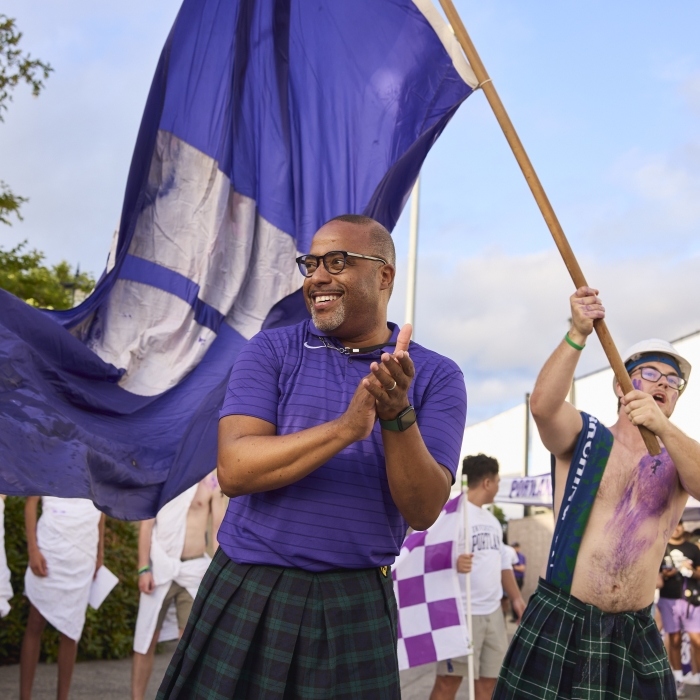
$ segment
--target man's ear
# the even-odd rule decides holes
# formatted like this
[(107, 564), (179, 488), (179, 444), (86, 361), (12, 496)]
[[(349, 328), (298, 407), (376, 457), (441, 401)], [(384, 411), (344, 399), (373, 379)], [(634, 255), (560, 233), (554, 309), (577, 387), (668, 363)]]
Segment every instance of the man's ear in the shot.
[(624, 394), (623, 393), (620, 385), (618, 381), (615, 384), (615, 393), (618, 398), (622, 398)]
[(380, 290), (388, 289), (392, 287), (395, 277), (396, 271), (395, 266), (391, 264), (387, 264), (382, 266), (381, 271), (381, 285)]

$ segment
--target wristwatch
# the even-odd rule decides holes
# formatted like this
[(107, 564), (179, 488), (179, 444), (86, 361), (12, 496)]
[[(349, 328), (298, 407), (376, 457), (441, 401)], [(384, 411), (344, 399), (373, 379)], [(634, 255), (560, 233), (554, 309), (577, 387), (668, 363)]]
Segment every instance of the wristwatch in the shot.
[(382, 420), (380, 417), (379, 422), (382, 428), (387, 430), (401, 432), (406, 430), (416, 422), (416, 415), (414, 407), (411, 405), (404, 409), (394, 420)]

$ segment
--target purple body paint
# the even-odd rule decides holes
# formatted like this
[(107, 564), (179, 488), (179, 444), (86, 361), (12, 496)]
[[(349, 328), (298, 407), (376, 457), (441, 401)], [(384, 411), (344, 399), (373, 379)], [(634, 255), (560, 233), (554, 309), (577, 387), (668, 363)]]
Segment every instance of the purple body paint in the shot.
[(639, 390), (643, 389), (642, 388), (642, 383), (640, 379), (633, 379), (632, 382), (634, 389)]
[[(616, 543), (611, 552), (610, 563), (612, 576), (617, 576), (637, 562), (654, 543), (658, 536), (659, 519), (669, 510), (677, 484), (677, 471), (667, 451), (663, 449), (661, 454), (655, 457), (646, 454), (640, 461), (630, 483), (626, 486), (607, 529), (615, 535)], [(667, 529), (669, 524), (663, 523)]]

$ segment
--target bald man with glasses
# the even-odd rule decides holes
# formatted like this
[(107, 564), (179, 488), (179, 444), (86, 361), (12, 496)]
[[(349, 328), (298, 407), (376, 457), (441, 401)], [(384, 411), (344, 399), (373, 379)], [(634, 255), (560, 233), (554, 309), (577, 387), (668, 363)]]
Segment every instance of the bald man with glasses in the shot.
[(232, 498), (219, 532), (219, 549), (203, 581), (188, 624), (159, 692), (158, 698), (312, 698), (393, 700), (400, 697), (397, 655), (397, 619), (391, 568), (409, 526), (422, 531), (434, 523), (449, 495), (458, 463), (466, 414), (466, 393), (462, 373), (454, 362), (411, 341), (411, 329), (388, 322), (387, 308), (395, 277), (395, 254), (391, 236), (378, 222), (363, 216), (345, 215), (329, 221), (316, 233), (309, 253), (296, 259), (304, 279), (303, 295), (312, 318), (292, 326), (262, 331), (243, 348), (233, 367), (219, 423), (218, 477), (221, 489)]

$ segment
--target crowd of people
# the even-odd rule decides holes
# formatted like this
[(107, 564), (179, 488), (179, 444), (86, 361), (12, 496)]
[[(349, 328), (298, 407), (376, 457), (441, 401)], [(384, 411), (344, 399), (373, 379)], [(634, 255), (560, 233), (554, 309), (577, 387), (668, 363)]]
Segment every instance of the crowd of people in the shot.
[[(68, 697), (72, 668), (85, 617), (90, 581), (104, 559), (104, 517), (85, 499), (42, 498), (42, 517), (37, 521), (38, 498), (27, 498), (25, 514), (29, 564), (25, 579), (25, 593), (31, 605), (22, 651), (21, 679), (22, 697), (31, 698), (32, 682), (39, 654), (41, 633), (48, 621), (61, 633), (58, 661), (58, 698)], [(177, 637), (183, 633), (199, 585), (211, 560), (205, 551), (209, 517), (214, 537), (225, 512), (226, 500), (213, 473), (162, 508), (156, 518), (139, 523), (138, 578), (141, 595), (134, 644), (131, 700), (143, 700), (151, 674), (156, 643), (168, 638), (160, 635), (167, 612), (175, 613)], [(476, 700), (491, 698), (507, 647), (505, 617), (512, 611), (511, 622), (519, 623), (525, 603), (512, 584), (522, 591), (527, 562), (518, 542), (507, 545), (500, 522), (484, 506), (493, 503), (500, 479), (498, 461), (482, 454), (465, 458), (463, 468), (469, 479), (471, 553), (457, 556), (456, 569), (461, 574), (471, 573)], [(678, 691), (686, 684), (700, 686), (700, 590), (691, 583), (700, 579), (700, 527), (690, 532), (681, 520), (669, 539), (659, 575), (654, 617), (665, 641)], [(429, 700), (453, 700), (467, 671), (467, 657), (440, 661)], [(3, 548), (0, 552), (0, 615), (7, 615), (13, 593)], [(681, 650), (684, 632), (690, 641), (689, 671), (684, 672)], [(465, 542), (462, 532), (457, 549), (464, 552)]]
[[(67, 698), (77, 649), (85, 619), (91, 582), (104, 559), (104, 516), (86, 499), (41, 498), (42, 516), (37, 519), (39, 496), (26, 499), (25, 516), (29, 564), (26, 574), (24, 592), (31, 606), (22, 648), (21, 666), (21, 699), (30, 698), (44, 628), (48, 622), (60, 632), (57, 698)], [(179, 639), (189, 617), (197, 590), (211, 560), (206, 551), (208, 531), (215, 537), (227, 506), (214, 472), (163, 507), (154, 519), (139, 522), (137, 573), (140, 598), (133, 648), (132, 667), (132, 700), (143, 700), (150, 679), (157, 642), (171, 638), (160, 633), (169, 612), (176, 621), (175, 633)], [(476, 657), (477, 699), (490, 698), (506, 651), (507, 641), (501, 598), (504, 592), (516, 623), (526, 606), (520, 594), (524, 580), (526, 560), (517, 543), (505, 545), (501, 523), (484, 506), (493, 503), (500, 479), (498, 461), (479, 454), (463, 460), (463, 471), (469, 475), (471, 553), (458, 555), (456, 566), (459, 573), (472, 572), (473, 638)], [(467, 670), (467, 657), (441, 661), (430, 700), (453, 699)], [(7, 566), (0, 566), (0, 591), (2, 595), (0, 613), (7, 614), (12, 593)], [(457, 550), (465, 551), (465, 539), (462, 531)]]
[[(24, 593), (29, 603), (29, 614), (21, 648), (20, 665), (20, 700), (31, 700), (36, 667), (40, 656), (42, 633), (48, 623), (59, 632), (57, 699), (67, 700), (79, 642), (83, 630), (92, 584), (104, 560), (104, 517), (88, 499), (45, 497), (27, 497), (25, 504), (25, 522), (29, 564), (24, 578)], [(171, 611), (176, 622), (174, 638), (181, 636), (190, 613), (198, 588), (211, 560), (207, 553), (208, 535), (213, 536), (213, 545), (228, 502), (219, 487), (215, 472), (211, 474), (165, 505), (153, 519), (139, 523), (138, 561), (133, 562), (138, 575), (140, 596), (132, 656), (132, 700), (143, 700), (150, 677), (157, 641), (172, 638), (160, 634), (167, 614)], [(7, 615), (13, 593), (3, 547), (0, 556), (0, 614)], [(38, 506), (41, 499), (41, 516), (37, 518)]]

